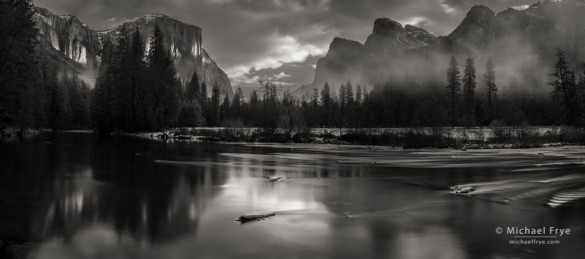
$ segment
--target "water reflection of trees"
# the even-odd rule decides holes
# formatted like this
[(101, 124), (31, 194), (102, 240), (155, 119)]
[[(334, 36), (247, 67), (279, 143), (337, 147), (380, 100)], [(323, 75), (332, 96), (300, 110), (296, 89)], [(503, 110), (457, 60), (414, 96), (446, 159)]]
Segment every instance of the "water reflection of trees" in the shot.
[(225, 179), (218, 170), (204, 163), (200, 166), (178, 167), (154, 163), (153, 160), (184, 153), (180, 147), (153, 145), (144, 140), (127, 137), (103, 137), (88, 135), (92, 142), (79, 149), (64, 149), (59, 152), (64, 152), (69, 162), (76, 161), (82, 164), (65, 168), (71, 177), (60, 177), (44, 183), (42, 190), (44, 200), (38, 214), (40, 218), (34, 228), (44, 236), (62, 236), (68, 239), (81, 228), (97, 224), (111, 227), (119, 234), (130, 235), (137, 239), (156, 242), (170, 239), (196, 231), (199, 221), (199, 217), (205, 208), (206, 200), (216, 195), (217, 191), (211, 186), (224, 184)]

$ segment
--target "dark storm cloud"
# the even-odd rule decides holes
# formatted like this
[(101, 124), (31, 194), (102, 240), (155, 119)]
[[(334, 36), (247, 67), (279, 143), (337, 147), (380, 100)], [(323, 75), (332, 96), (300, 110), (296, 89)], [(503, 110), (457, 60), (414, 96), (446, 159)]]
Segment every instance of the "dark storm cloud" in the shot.
[[(265, 76), (261, 73), (270, 71), (275, 76), (284, 74), (289, 75), (289, 80), (298, 79), (298, 84), (308, 83), (300, 78), (312, 77), (313, 70), (303, 69), (289, 74), (278, 69), (289, 63), (303, 63), (307, 58), (325, 54), (328, 46), (334, 36), (353, 39), (363, 42), (371, 32), (374, 19), (381, 17), (387, 17), (400, 22), (418, 25), (437, 35), (444, 35), (453, 30), (462, 19), (471, 6), (478, 4), (486, 5), (497, 12), (509, 7), (529, 4), (534, 1), (518, 0), (325, 0), (200, 0), (193, 1), (178, 0), (34, 0), (37, 5), (45, 7), (58, 14), (71, 14), (93, 27), (99, 29), (106, 29), (120, 24), (129, 19), (150, 13), (163, 13), (185, 22), (199, 26), (203, 29), (204, 47), (212, 57), (230, 76), (235, 86), (247, 84), (255, 76)], [(253, 66), (255, 71), (249, 72)]]

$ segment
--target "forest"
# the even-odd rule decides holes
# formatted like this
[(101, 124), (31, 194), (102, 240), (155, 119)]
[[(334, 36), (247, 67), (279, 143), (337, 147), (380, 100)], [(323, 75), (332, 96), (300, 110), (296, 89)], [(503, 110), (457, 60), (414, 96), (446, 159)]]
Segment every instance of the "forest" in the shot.
[(566, 125), (579, 128), (585, 124), (585, 64), (580, 72), (573, 71), (566, 62), (566, 53), (558, 49), (556, 63), (550, 65), (550, 94), (527, 93), (514, 89), (501, 92), (496, 84), (496, 75), (492, 61), (476, 66), (474, 58), (469, 56), (464, 62), (461, 70), (454, 55), (445, 62), (445, 83), (425, 87), (423, 91), (406, 80), (390, 81), (374, 86), (354, 85), (349, 81), (337, 88), (326, 83), (319, 89), (315, 88), (310, 96), (296, 97), (289, 91), (281, 92), (275, 83), (260, 79), (258, 88), (245, 97), (241, 88), (236, 90), (233, 98), (222, 97), (216, 82), (203, 82), (195, 72), (189, 83), (182, 85), (179, 80), (169, 50), (165, 48), (161, 29), (155, 28), (148, 52), (138, 29), (122, 31), (115, 44), (105, 43), (102, 59), (95, 86), (91, 88), (82, 81), (64, 71), (58, 71), (39, 50), (31, 3), (27, 1), (1, 1), (0, 42), (0, 129), (48, 128), (53, 130), (94, 129), (102, 133), (158, 131), (163, 129), (179, 127), (248, 127), (263, 128), (264, 132), (273, 133), (278, 129), (305, 131), (311, 128), (323, 128), (450, 127), (478, 127), (499, 125), (516, 126)]

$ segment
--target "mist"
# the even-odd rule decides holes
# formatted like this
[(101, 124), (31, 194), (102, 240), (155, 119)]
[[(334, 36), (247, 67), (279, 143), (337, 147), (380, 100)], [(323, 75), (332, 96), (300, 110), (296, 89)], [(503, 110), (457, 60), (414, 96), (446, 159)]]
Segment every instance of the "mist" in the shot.
[(406, 50), (395, 47), (404, 43), (399, 33), (382, 51), (368, 49), (368, 42), (363, 43), (346, 40), (349, 44), (360, 44), (362, 49), (348, 53), (349, 47), (339, 47), (333, 42), (326, 57), (318, 62), (314, 83), (296, 92), (304, 94), (310, 89), (322, 87), (326, 80), (336, 94), (340, 85), (350, 80), (353, 85), (365, 85), (372, 88), (383, 85), (415, 92), (444, 87), (447, 68), (451, 56), (455, 55), (461, 72), (465, 61), (469, 57), (474, 58), (477, 78), (477, 93), (481, 94), (485, 86), (483, 77), (488, 59), (492, 59), (495, 65), (496, 83), (502, 95), (522, 93), (522, 94), (541, 95), (549, 94), (551, 90), (548, 85), (557, 49), (561, 49), (567, 52), (572, 70), (578, 70), (584, 59), (583, 51), (576, 47), (582, 45), (585, 25), (583, 17), (584, 11), (582, 7), (575, 8), (573, 1), (536, 3), (521, 10), (510, 8), (496, 13), (484, 6), (477, 6), (471, 9), (458, 27), (446, 36), (438, 36), (432, 43), (422, 47), (406, 45)]

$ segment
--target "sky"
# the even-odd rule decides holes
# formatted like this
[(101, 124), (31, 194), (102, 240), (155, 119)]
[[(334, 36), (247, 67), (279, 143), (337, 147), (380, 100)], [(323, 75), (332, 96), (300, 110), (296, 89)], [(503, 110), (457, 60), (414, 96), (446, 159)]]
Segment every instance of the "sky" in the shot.
[(47, 8), (57, 14), (69, 14), (77, 16), (81, 21), (98, 30), (111, 28), (135, 17), (153, 13), (162, 13), (184, 22), (201, 27), (203, 31), (203, 48), (207, 50), (211, 57), (228, 75), (234, 88), (241, 87), (255, 87), (259, 78), (268, 79), (282, 86), (294, 87), (312, 83), (316, 61), (327, 53), (328, 46), (334, 37), (339, 37), (356, 40), (363, 43), (371, 32), (375, 18), (386, 17), (404, 24), (411, 24), (425, 29), (438, 36), (449, 34), (461, 21), (472, 6), (480, 4), (485, 5), (498, 12), (510, 7), (518, 7), (533, 3), (538, 0), (122, 0), (33, 0), (36, 5)]

